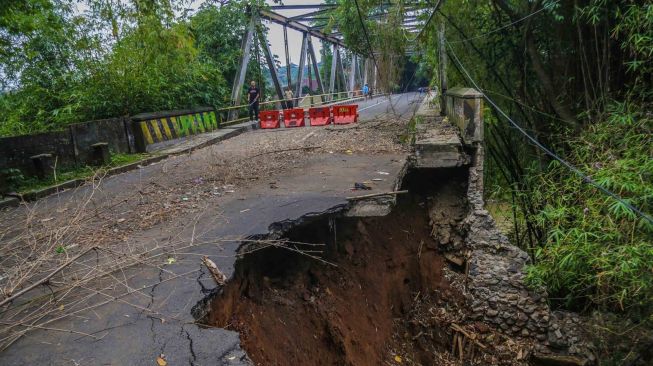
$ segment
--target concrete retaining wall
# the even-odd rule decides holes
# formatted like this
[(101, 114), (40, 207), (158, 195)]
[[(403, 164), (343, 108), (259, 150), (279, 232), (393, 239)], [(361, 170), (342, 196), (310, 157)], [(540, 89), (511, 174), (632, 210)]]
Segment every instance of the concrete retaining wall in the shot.
[(445, 109), (450, 122), (459, 128), (463, 142), (469, 145), (483, 141), (482, 106), (483, 95), (474, 89), (457, 87), (447, 91), (445, 97), (446, 108)]
[(79, 166), (93, 163), (93, 144), (104, 142), (109, 143), (109, 150), (113, 153), (131, 153), (147, 151), (147, 146), (159, 142), (167, 141), (214, 130), (219, 127), (215, 111), (209, 107), (188, 110), (166, 111), (140, 114), (135, 116), (98, 120), (69, 125), (62, 130), (35, 134), (0, 138), (0, 194), (7, 192), (6, 175), (12, 175), (7, 170), (16, 169), (26, 176), (36, 175), (34, 164), (30, 157), (41, 154), (52, 154), (51, 165), (61, 168)]
[(211, 131), (217, 129), (219, 126), (215, 111), (211, 108), (201, 108), (192, 110), (168, 111), (141, 114), (131, 117), (136, 149), (140, 152), (146, 152), (149, 146), (155, 144), (180, 138)]
[(57, 166), (69, 166), (75, 164), (75, 147), (71, 135), (70, 128), (62, 131), (56, 131), (30, 135), (0, 138), (0, 170), (9, 169), (17, 169), (26, 175), (32, 175), (35, 173), (33, 163), (29, 157), (40, 154), (49, 153), (56, 157)]
[(29, 135), (0, 138), (0, 170), (9, 169), (17, 169), (26, 175), (34, 175), (34, 167), (30, 157), (39, 154), (52, 154), (57, 167), (67, 167), (91, 163), (93, 151), (92, 145), (98, 142), (107, 142), (111, 151), (123, 153), (133, 152), (133, 137), (130, 131), (128, 118), (114, 118), (92, 121), (70, 125), (62, 131), (55, 131)]

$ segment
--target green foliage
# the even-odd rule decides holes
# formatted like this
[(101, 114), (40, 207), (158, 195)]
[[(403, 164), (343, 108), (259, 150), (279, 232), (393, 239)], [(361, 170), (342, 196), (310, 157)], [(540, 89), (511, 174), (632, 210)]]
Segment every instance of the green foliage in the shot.
[[(653, 214), (653, 169), (650, 107), (653, 100), (653, 6), (651, 2), (595, 0), (549, 1), (470, 0), (461, 2), (446, 1), (421, 40), (423, 51), (417, 58), (436, 71), (440, 63), (437, 29), (444, 22), (447, 42), (485, 93), (532, 136), (591, 176), (593, 180), (649, 214)], [(596, 308), (650, 314), (653, 297), (653, 228), (625, 205), (599, 191), (537, 149), (493, 110), (485, 109), (485, 126), (487, 154), (486, 184), (499, 200), (512, 204), (514, 223), (513, 239), (532, 255), (536, 263), (529, 271), (529, 279), (533, 284), (546, 286), (558, 304), (579, 309)], [(449, 86), (471, 85), (448, 51), (450, 60), (447, 69)]]
[[(580, 307), (591, 305), (615, 311), (650, 312), (653, 298), (653, 224), (636, 214), (621, 202), (606, 196), (558, 163), (551, 163), (544, 172), (532, 171), (529, 175), (532, 185), (545, 188), (528, 193), (534, 201), (541, 203), (542, 209), (535, 217), (536, 223), (545, 230), (544, 244), (536, 250), (535, 265), (529, 268), (528, 278), (532, 284), (547, 286), (553, 298), (563, 298), (566, 305)], [(600, 185), (616, 193), (631, 204), (649, 213), (653, 211), (653, 145), (653, 118), (642, 113), (629, 111), (626, 104), (611, 104), (610, 115), (603, 121), (593, 125), (570, 142), (571, 148), (568, 155), (572, 163), (588, 174)]]
[(229, 83), (232, 79), (240, 50), (240, 41), (247, 17), (245, 10), (248, 0), (233, 1), (221, 6), (205, 5), (188, 19), (175, 17), (184, 7), (185, 1), (143, 1), (85, 0), (90, 9), (82, 15), (74, 12), (68, 0), (39, 0), (35, 1), (19, 1), (0, 12), (0, 135), (16, 135), (58, 129), (70, 123), (144, 112), (205, 106), (222, 106), (228, 103)]
[[(374, 51), (379, 75), (378, 83), (380, 88), (384, 90), (395, 90), (400, 80), (405, 59), (404, 55), (407, 47), (409, 34), (401, 25), (404, 19), (407, 1), (401, 0), (390, 2), (383, 0), (358, 0), (358, 10), (354, 1), (344, 0), (338, 0), (338, 6), (331, 16), (330, 26), (337, 25), (338, 30), (342, 33), (349, 49), (360, 55), (369, 55)], [(325, 29), (329, 31), (329, 26)]]

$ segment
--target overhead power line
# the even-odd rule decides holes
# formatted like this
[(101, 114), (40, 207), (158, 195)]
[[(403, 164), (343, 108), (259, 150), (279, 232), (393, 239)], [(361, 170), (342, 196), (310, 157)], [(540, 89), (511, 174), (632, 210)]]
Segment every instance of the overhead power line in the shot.
[(427, 21), (422, 28), (419, 33), (415, 38), (415, 39), (419, 39), (423, 33), (428, 27), (430, 23), (434, 17), (435, 13), (438, 12), (443, 0), (438, 0), (438, 1), (435, 6)]
[(545, 153), (562, 164), (585, 181), (612, 198), (616, 200), (643, 218), (651, 224), (653, 224), (653, 219), (642, 211), (615, 193), (605, 188), (592, 179), (591, 177), (585, 174), (579, 169), (547, 148), (536, 139), (530, 135), (520, 126), (515, 122), (491, 99), (486, 95), (471, 76), (457, 56), (450, 43), (446, 42), (455, 61), (463, 72), (466, 77), (472, 84), (495, 109), (500, 114), (516, 129), (521, 133), (534, 145), (540, 149)]
[(481, 38), (497, 32), (516, 24), (517, 24), (525, 20), (538, 14), (546, 9), (543, 7), (536, 11), (517, 20), (505, 25), (485, 33), (472, 37), (457, 41), (453, 41), (449, 43), (462, 43)]
[(366, 26), (365, 25), (358, 2), (358, 0), (355, 0), (355, 4), (357, 11), (358, 17), (361, 25), (363, 29), (364, 34), (368, 47), (369, 51), (374, 63), (376, 69), (378, 70), (378, 66), (375, 55), (374, 56), (374, 51), (370, 41)]

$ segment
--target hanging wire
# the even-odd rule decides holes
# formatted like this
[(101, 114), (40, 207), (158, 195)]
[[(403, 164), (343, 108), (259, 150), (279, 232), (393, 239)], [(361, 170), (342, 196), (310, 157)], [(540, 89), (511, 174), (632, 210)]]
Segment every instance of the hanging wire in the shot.
[(581, 178), (584, 182), (588, 183), (625, 206), (653, 225), (653, 219), (642, 211), (615, 193), (605, 188), (592, 179), (591, 177), (585, 174), (579, 169), (546, 147), (528, 133), (508, 116), (495, 102), (486, 95), (471, 76), (457, 56), (450, 43), (446, 42), (455, 61), (463, 72), (466, 77), (473, 85), (494, 108), (500, 114), (516, 129), (522, 134), (535, 146), (542, 150), (543, 152), (559, 162)]
[(485, 37), (491, 34), (495, 33), (511, 26), (519, 23), (529, 18), (538, 14), (546, 9), (544, 7), (540, 9), (519, 19), (500, 27), (485, 33), (472, 37), (457, 41), (449, 42), (453, 44), (458, 43), (462, 43), (481, 38)]

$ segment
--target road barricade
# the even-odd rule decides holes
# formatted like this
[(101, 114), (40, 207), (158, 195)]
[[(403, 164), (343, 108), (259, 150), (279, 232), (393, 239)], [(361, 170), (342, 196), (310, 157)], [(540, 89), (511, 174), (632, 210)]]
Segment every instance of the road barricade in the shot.
[(261, 111), (259, 114), (260, 124), (260, 128), (265, 129), (275, 129), (280, 127), (280, 112), (277, 110), (271, 110), (267, 111)]
[(337, 105), (332, 107), (333, 116), (333, 120), (334, 124), (348, 124), (352, 123), (357, 122), (358, 115), (357, 111), (358, 105)]
[(293, 109), (288, 109), (284, 110), (284, 125), (286, 128), (291, 127), (302, 127), (305, 125), (304, 120), (304, 109), (300, 108), (295, 108)]
[(309, 113), (310, 123), (311, 126), (323, 126), (331, 124), (331, 109), (328, 107), (315, 107), (308, 110)]

